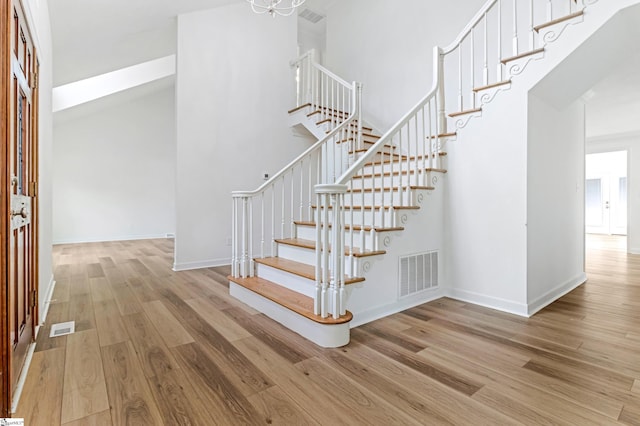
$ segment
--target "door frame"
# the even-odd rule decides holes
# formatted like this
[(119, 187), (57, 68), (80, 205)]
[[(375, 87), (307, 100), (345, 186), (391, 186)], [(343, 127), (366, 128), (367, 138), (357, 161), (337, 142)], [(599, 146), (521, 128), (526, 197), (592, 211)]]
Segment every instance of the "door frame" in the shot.
[(11, 0), (0, 0), (0, 15), (3, 31), (0, 31), (0, 51), (3, 52), (0, 61), (0, 114), (1, 118), (0, 133), (0, 163), (4, 172), (0, 174), (0, 321), (0, 417), (9, 417), (11, 404), (10, 361), (10, 349), (8, 297), (8, 245), (9, 239), (7, 231), (9, 226), (8, 217), (10, 202), (10, 197), (6, 190), (9, 186), (8, 168), (9, 120), (9, 106), (11, 45), (10, 34), (11, 29), (10, 20)]
[[(15, 378), (11, 377), (12, 345), (10, 333), (9, 281), (9, 252), (11, 195), (8, 190), (11, 180), (9, 162), (10, 126), (12, 78), (11, 62), (13, 53), (12, 49), (11, 30), (14, 4), (22, 9), (25, 20), (24, 24), (32, 39), (32, 33), (22, 0), (0, 0), (0, 20), (3, 29), (0, 33), (0, 50), (2, 54), (0, 58), (0, 165), (4, 173), (0, 173), (0, 418), (11, 417), (11, 411)], [(31, 277), (35, 301), (31, 317), (32, 339), (35, 340), (36, 325), (39, 320), (38, 304), (39, 280), (39, 223), (38, 212), (39, 206), (37, 193), (39, 177), (39, 91), (38, 86), (39, 62), (35, 43), (32, 52), (35, 70), (34, 83), (32, 89), (30, 130), (32, 141), (30, 164), (31, 175), (27, 177), (27, 194), (31, 199), (32, 204), (30, 254), (32, 261), (28, 273)]]

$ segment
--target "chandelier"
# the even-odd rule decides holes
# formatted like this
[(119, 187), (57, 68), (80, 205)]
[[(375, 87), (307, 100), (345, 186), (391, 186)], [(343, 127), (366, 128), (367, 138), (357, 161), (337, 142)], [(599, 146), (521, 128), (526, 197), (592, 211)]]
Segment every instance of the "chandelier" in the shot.
[[(292, 14), (298, 6), (302, 5), (306, 0), (288, 0), (284, 1), (285, 5), (281, 5), (284, 0), (247, 0), (251, 5), (253, 11), (259, 14), (268, 13), (275, 18), (276, 15), (287, 16)], [(286, 5), (290, 2), (290, 6)]]

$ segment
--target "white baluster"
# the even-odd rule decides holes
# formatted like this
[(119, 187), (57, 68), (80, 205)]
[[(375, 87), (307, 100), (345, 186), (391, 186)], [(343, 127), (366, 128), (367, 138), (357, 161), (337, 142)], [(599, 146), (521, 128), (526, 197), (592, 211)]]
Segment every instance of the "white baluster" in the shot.
[(232, 275), (237, 278), (239, 276), (238, 269), (237, 243), (237, 207), (238, 199), (234, 197), (232, 200), (232, 246), (231, 250), (232, 254), (232, 258), (231, 262), (232, 268)]
[(285, 226), (286, 220), (285, 222), (286, 203), (285, 192), (286, 194), (285, 187), (285, 176), (284, 174), (282, 175), (281, 184), (282, 188), (281, 193), (281, 223), (280, 238), (283, 239), (285, 238)]
[(474, 31), (475, 27), (471, 29), (470, 36), (470, 89), (471, 109), (474, 109), (476, 104), (475, 99), (475, 94), (474, 90), (475, 84), (475, 50)]
[(302, 159), (300, 166), (300, 182), (299, 187), (300, 185), (299, 212), (299, 220), (304, 221), (305, 217), (304, 216), (304, 187), (305, 189), (304, 180), (304, 173), (305, 159)]
[(553, 1), (551, 0), (547, 0), (547, 21), (552, 21), (553, 19)]
[[(415, 155), (414, 166), (414, 184), (419, 187), (419, 165), (420, 157), (419, 148), (420, 138), (418, 134), (418, 119), (419, 115), (417, 113), (414, 119), (415, 134), (414, 135), (415, 142), (414, 144), (415, 146), (415, 150), (414, 157)], [(409, 172), (407, 182), (411, 182), (410, 181), (411, 174)]]
[(503, 79), (503, 65), (501, 61), (502, 57), (502, 0), (497, 0), (497, 14), (498, 18), (497, 31), (497, 51), (498, 55), (497, 60), (498, 58), (497, 67), (497, 77), (496, 82), (501, 82)]
[(315, 315), (321, 315), (321, 311), (322, 307), (321, 298), (322, 281), (323, 277), (322, 268), (322, 225), (321, 227), (322, 198), (322, 194), (316, 194), (316, 211), (315, 215), (316, 233), (316, 253), (315, 276), (315, 281), (314, 312)]
[(518, 24), (517, 19), (518, 21), (517, 10), (517, 1), (519, 0), (513, 0), (513, 54), (514, 56), (518, 55)]
[(276, 232), (275, 228), (276, 224), (275, 205), (276, 201), (275, 200), (275, 183), (270, 186), (271, 192), (271, 256), (276, 257), (278, 256), (277, 247), (275, 240)]
[(530, 28), (529, 45), (529, 50), (534, 50), (535, 46), (535, 35), (536, 33), (534, 27), (534, 7), (533, 0), (529, 0), (529, 24)]
[(261, 223), (260, 227), (261, 233), (260, 252), (260, 256), (261, 258), (265, 258), (265, 227), (264, 196), (264, 192), (262, 192), (260, 196), (261, 214)]
[(488, 58), (488, 22), (487, 13), (485, 13), (483, 18), (484, 24), (483, 31), (484, 29), (483, 55), (484, 59), (483, 70), (483, 77), (482, 75), (483, 87), (489, 84)]
[(294, 200), (295, 188), (294, 181), (294, 177), (295, 167), (291, 169), (290, 188), (290, 235), (289, 233), (290, 238), (294, 238), (295, 234), (294, 211), (295, 211)]
[(249, 215), (248, 220), (248, 252), (249, 272), (249, 276), (253, 278), (255, 270), (254, 264), (253, 243), (254, 234), (253, 231), (253, 198), (248, 198)]
[(458, 92), (458, 111), (463, 111), (464, 109), (463, 105), (462, 84), (463, 79), (462, 72), (462, 44), (458, 46), (458, 85), (459, 83)]

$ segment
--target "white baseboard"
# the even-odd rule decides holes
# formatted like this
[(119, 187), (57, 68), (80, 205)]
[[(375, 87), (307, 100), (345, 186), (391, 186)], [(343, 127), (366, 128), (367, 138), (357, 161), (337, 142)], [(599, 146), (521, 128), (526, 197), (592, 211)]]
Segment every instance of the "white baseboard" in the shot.
[(57, 239), (53, 241), (52, 245), (67, 244), (73, 244), (92, 243), (99, 242), (122, 241), (156, 239), (174, 238), (172, 233), (164, 233), (160, 234), (135, 235), (113, 236), (108, 236), (85, 238)]
[(446, 290), (446, 296), (459, 301), (470, 303), (505, 312), (514, 314), (520, 316), (527, 317), (528, 315), (527, 305), (509, 300), (498, 298), (464, 290), (450, 288)]
[(36, 345), (36, 342), (34, 342), (29, 345), (27, 353), (24, 364), (22, 369), (14, 392), (12, 398), (12, 402), (10, 410), (11, 414), (16, 413), (19, 402), (24, 386), (30, 365)]
[[(43, 324), (46, 320), (52, 297), (56, 282), (54, 278), (53, 274), (52, 274), (49, 282), (47, 294), (43, 303), (39, 308), (39, 325)], [(37, 326), (37, 331), (39, 328)]]
[(230, 265), (231, 263), (231, 258), (222, 258), (220, 259), (213, 259), (200, 261), (175, 263), (174, 264), (172, 269), (177, 272), (182, 271), (197, 269), (214, 267)]
[(630, 254), (640, 254), (640, 247), (631, 247), (627, 249)]
[(393, 303), (377, 307), (366, 311), (354, 313), (354, 317), (350, 324), (351, 328), (357, 327), (387, 316), (400, 312), (405, 310), (440, 298), (444, 296), (444, 292), (441, 288), (436, 290), (426, 291), (419, 294), (404, 298)]
[(559, 298), (571, 291), (585, 282), (587, 279), (586, 273), (582, 272), (564, 283), (550, 290), (527, 305), (527, 316), (531, 316), (540, 310), (552, 303)]

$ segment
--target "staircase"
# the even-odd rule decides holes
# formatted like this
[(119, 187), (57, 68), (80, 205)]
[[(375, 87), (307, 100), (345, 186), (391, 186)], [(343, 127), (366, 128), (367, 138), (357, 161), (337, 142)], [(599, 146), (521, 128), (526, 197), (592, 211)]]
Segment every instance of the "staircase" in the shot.
[(311, 52), (291, 63), (297, 70), (298, 106), (290, 111), (291, 124), (304, 127), (319, 140), (257, 190), (233, 193), (232, 274), (229, 278), (231, 294), (323, 347), (338, 347), (348, 343), (350, 327), (442, 296), (439, 252), (442, 246), (443, 196), (446, 174), (447, 145), (455, 141), (458, 133), (473, 117), (478, 117), (499, 92), (510, 88), (531, 61), (543, 58), (549, 43), (556, 40), (567, 26), (583, 21), (586, 9), (594, 0), (573, 1), (489, 0), (449, 47), (434, 49), (434, 88), (386, 133), (380, 134), (362, 121), (361, 84), (346, 82), (315, 62)]

